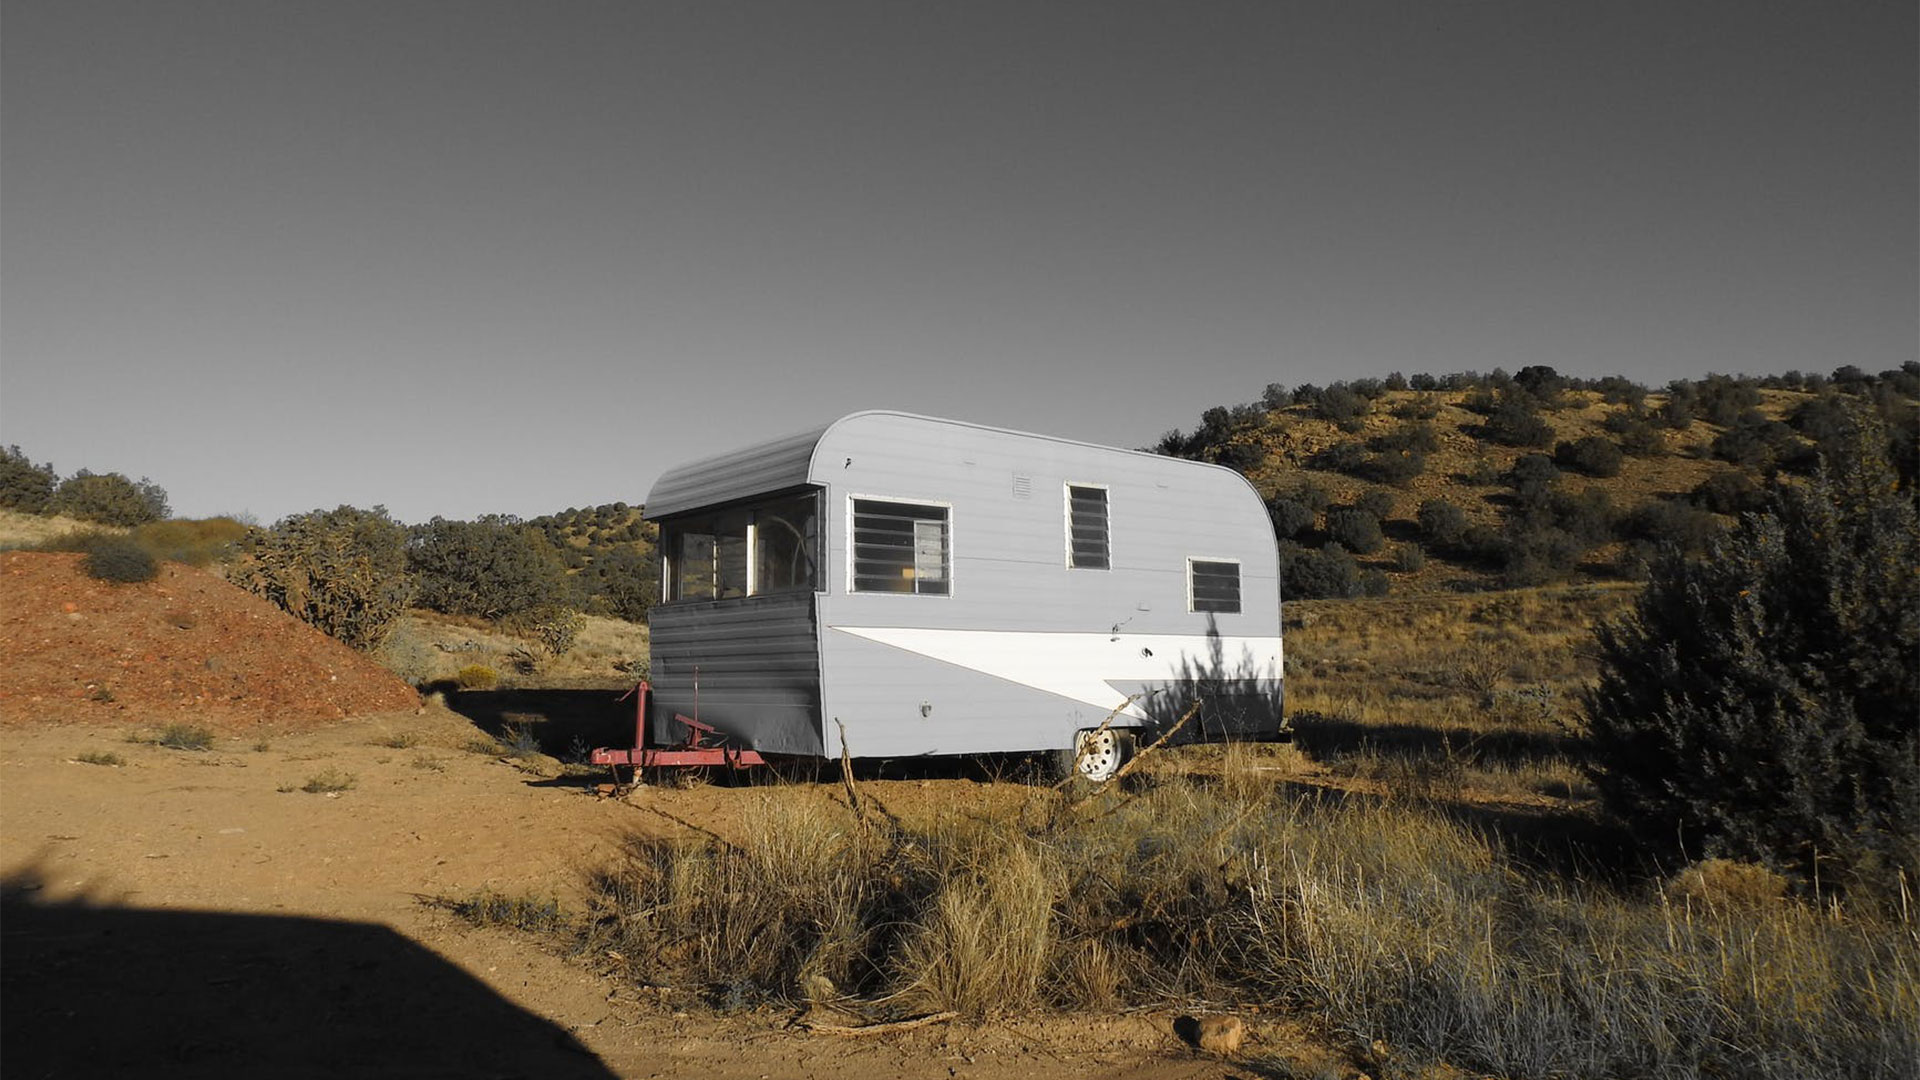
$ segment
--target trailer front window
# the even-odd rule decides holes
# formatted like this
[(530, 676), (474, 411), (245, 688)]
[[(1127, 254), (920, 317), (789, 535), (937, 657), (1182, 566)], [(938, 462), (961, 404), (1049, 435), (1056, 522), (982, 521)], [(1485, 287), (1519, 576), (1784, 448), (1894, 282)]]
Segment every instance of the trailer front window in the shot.
[(712, 601), (769, 593), (812, 590), (817, 587), (817, 497), (812, 493), (773, 500), (766, 504), (671, 520), (663, 525), (663, 548), (667, 555), (667, 600)]
[(950, 588), (949, 507), (854, 498), (852, 502), (852, 590), (856, 592), (885, 592), (948, 596)]

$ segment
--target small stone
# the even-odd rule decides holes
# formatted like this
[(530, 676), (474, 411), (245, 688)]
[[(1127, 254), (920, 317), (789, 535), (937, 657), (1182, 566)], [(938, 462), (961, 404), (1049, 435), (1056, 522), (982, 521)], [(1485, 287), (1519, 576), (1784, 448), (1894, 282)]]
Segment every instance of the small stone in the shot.
[(1197, 1042), (1200, 1050), (1225, 1056), (1237, 1053), (1245, 1039), (1245, 1026), (1238, 1017), (1226, 1016), (1216, 1016), (1200, 1019)]

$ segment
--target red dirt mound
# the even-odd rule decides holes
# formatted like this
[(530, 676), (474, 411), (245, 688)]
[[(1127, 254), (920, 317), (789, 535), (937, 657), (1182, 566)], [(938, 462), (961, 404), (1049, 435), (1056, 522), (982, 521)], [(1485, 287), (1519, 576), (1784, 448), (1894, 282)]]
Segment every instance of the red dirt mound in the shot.
[(47, 721), (148, 724), (183, 721), (226, 730), (302, 727), (357, 714), (412, 709), (418, 705), (417, 693), (376, 662), (212, 574), (179, 564), (164, 564), (156, 581), (116, 585), (88, 577), (75, 554), (10, 552), (0, 556), (0, 725)]

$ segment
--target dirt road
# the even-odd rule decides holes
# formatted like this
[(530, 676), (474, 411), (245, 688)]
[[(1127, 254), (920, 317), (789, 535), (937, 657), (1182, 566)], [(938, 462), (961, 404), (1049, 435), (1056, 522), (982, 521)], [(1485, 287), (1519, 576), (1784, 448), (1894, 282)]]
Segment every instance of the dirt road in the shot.
[[(753, 792), (721, 788), (647, 789), (630, 802), (599, 798), (579, 783), (546, 778), (518, 763), (464, 749), (479, 735), (469, 719), (436, 707), (287, 734), (221, 737), (204, 753), (127, 742), (127, 727), (14, 725), (0, 732), (0, 867), (9, 882), (4, 920), (4, 1064), (8, 1077), (94, 1076), (361, 1075), (493, 1077), (905, 1077), (1122, 1076), (1153, 1080), (1250, 1075), (1247, 1066), (1201, 1057), (1172, 1036), (1170, 1015), (1046, 1018), (975, 1026), (941, 1025), (876, 1039), (803, 1034), (770, 1011), (725, 1017), (682, 1013), (514, 931), (476, 928), (424, 899), (470, 896), (483, 889), (552, 895), (569, 904), (582, 870), (610, 858), (628, 834), (680, 828), (669, 819), (726, 821)], [(1263, 1054), (1286, 1036), (1267, 1028)]]

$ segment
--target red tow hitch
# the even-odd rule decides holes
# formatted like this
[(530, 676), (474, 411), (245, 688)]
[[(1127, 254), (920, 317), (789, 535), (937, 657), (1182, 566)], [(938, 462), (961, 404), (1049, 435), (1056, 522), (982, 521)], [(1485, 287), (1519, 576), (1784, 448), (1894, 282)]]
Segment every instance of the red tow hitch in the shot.
[(630, 748), (596, 748), (591, 753), (592, 764), (624, 765), (636, 768), (659, 766), (694, 767), (726, 766), (736, 770), (766, 763), (756, 750), (703, 744), (703, 737), (717, 735), (716, 729), (695, 719), (675, 713), (674, 719), (687, 728), (687, 738), (680, 745), (668, 748), (649, 747), (647, 743), (651, 688), (649, 682), (641, 681), (621, 701), (630, 696), (636, 698), (636, 721), (634, 746)]

